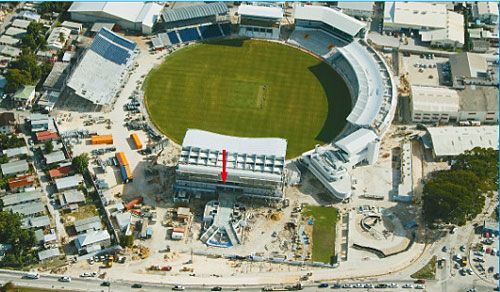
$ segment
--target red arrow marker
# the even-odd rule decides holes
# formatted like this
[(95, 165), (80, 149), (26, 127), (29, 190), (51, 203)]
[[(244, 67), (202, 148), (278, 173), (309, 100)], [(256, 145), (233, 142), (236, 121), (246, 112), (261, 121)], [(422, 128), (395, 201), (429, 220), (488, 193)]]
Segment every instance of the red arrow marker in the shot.
[(226, 151), (224, 148), (222, 151), (222, 169), (221, 175), (223, 183), (227, 182), (226, 181), (227, 176), (226, 165)]

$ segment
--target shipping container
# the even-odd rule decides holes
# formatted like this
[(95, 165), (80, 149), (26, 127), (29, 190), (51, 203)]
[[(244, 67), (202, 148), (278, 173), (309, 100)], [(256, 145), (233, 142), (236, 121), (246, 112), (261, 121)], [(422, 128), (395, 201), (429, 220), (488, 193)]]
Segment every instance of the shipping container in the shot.
[(130, 136), (130, 137), (132, 140), (134, 144), (136, 149), (142, 149), (143, 146), (142, 143), (139, 138), (137, 134), (136, 133), (132, 133)]
[(126, 169), (126, 166), (121, 166), (119, 167), (120, 169), (120, 173), (122, 180), (124, 183), (128, 183), (129, 181)]
[(122, 152), (117, 152), (116, 155), (116, 157), (120, 166), (123, 166), (128, 165), (128, 162), (126, 158), (124, 153)]
[(113, 144), (113, 139), (112, 135), (95, 135), (91, 136), (91, 144), (95, 145), (100, 144)]
[(134, 178), (132, 171), (130, 169), (129, 165), (125, 165), (124, 167), (125, 169), (128, 180), (128, 181), (132, 181)]

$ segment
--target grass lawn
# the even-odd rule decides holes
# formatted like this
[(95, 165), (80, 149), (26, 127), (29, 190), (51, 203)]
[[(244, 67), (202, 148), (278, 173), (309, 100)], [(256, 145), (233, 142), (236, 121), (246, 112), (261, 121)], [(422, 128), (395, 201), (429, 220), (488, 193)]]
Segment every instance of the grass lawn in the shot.
[(280, 137), (288, 140), (287, 158), (295, 157), (319, 144), (331, 142), (346, 124), (345, 120), (351, 109), (351, 101), (348, 89), (343, 80), (330, 66), (315, 57), (296, 49), (281, 44), (254, 40), (223, 40), (210, 43), (201, 43), (178, 50), (166, 58), (165, 62), (148, 75), (145, 85), (146, 106), (152, 120), (161, 131), (177, 143), (181, 143), (187, 128), (195, 128), (230, 135), (246, 137)]
[(432, 258), (423, 268), (411, 275), (412, 278), (417, 279), (422, 279), (433, 280), (435, 279), (436, 271), (436, 256), (433, 256)]
[[(74, 220), (79, 220), (90, 217), (99, 215), (97, 208), (94, 204), (87, 204), (89, 205), (84, 205), (79, 207), (76, 211), (67, 213), (65, 216), (68, 217), (73, 217), (76, 219)], [(70, 221), (71, 220), (66, 220), (66, 222)]]
[(313, 220), (312, 254), (312, 260), (326, 263), (330, 263), (333, 255), (335, 255), (335, 236), (337, 217), (337, 209), (332, 207), (314, 206), (307, 206), (303, 208), (303, 216), (306, 220), (312, 216)]

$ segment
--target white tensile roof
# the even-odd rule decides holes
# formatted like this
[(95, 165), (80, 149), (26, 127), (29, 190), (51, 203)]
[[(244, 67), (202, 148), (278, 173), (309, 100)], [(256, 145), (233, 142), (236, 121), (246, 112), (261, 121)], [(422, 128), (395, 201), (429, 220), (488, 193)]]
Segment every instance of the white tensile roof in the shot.
[(368, 144), (376, 140), (379, 137), (371, 130), (362, 128), (357, 130), (353, 133), (340, 140), (335, 143), (336, 146), (343, 150), (349, 155), (353, 155), (357, 154), (366, 148)]
[(238, 14), (241, 15), (248, 16), (252, 16), (277, 19), (283, 17), (283, 10), (281, 7), (273, 6), (268, 6), (248, 5), (243, 4), (239, 6), (238, 10)]
[(294, 18), (299, 19), (317, 21), (323, 22), (352, 36), (355, 36), (360, 30), (366, 26), (366, 23), (362, 22), (343, 13), (335, 9), (327, 7), (322, 6), (300, 5), (295, 7), (295, 13)]
[(413, 111), (432, 112), (458, 112), (460, 108), (460, 99), (457, 91), (455, 90), (443, 87), (411, 86), (412, 98), (412, 105)]
[(426, 129), (430, 135), (432, 142), (434, 154), (438, 157), (447, 156), (455, 156), (463, 153), (467, 150), (470, 150), (476, 147), (489, 148), (498, 149), (498, 126), (461, 127), (456, 127), (449, 126), (445, 127), (430, 127)]
[(194, 147), (204, 149), (217, 150), (221, 151), (224, 149), (229, 152), (244, 154), (251, 154), (271, 156), (282, 157), (286, 157), (287, 141), (288, 140), (280, 138), (247, 138), (223, 135), (206, 131), (195, 129), (188, 129), (184, 138), (182, 145), (182, 147)]

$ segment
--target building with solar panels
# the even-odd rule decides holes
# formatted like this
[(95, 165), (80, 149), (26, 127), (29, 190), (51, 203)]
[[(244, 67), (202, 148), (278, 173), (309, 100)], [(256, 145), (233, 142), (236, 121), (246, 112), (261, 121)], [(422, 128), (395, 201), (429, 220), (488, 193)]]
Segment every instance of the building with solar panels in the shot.
[[(245, 138), (222, 135), (201, 130), (189, 129), (184, 138), (180, 157), (176, 171), (176, 181), (174, 187), (175, 192), (194, 194), (198, 195), (228, 193), (275, 201), (284, 199), (284, 171), (287, 141), (280, 138)], [(221, 177), (223, 155), (222, 149), (227, 151), (227, 180), (224, 184)]]
[(75, 69), (71, 74), (66, 85), (63, 95), (67, 106), (71, 108), (71, 103), (81, 108), (89, 104), (88, 108), (96, 110), (106, 106), (110, 105), (118, 94), (122, 86), (127, 80), (129, 70), (132, 65), (136, 55), (136, 43), (118, 35), (106, 28), (102, 28), (96, 36), (89, 48), (83, 53), (79, 59)]

